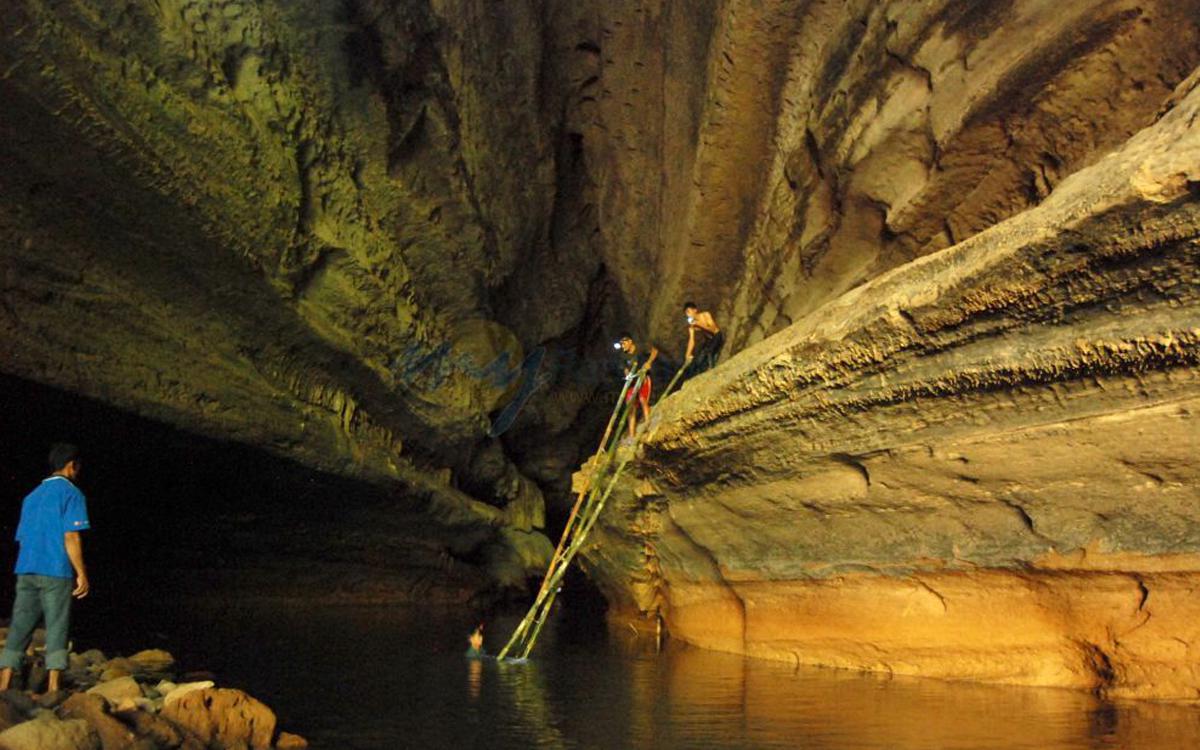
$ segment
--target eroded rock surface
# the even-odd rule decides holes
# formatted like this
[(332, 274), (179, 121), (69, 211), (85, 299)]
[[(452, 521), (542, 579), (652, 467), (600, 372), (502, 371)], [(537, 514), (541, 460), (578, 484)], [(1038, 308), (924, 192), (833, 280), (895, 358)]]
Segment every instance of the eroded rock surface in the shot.
[(1070, 685), (1138, 696), (1195, 697), (1200, 681), (1192, 650), (1200, 638), (1194, 592), (1200, 581), (1200, 513), (1196, 504), (1200, 349), (1200, 87), (1184, 83), (1170, 109), (1116, 152), (1064, 180), (1040, 205), (937, 254), (912, 262), (839, 298), (783, 332), (738, 354), (718, 371), (695, 380), (664, 405), (605, 531), (588, 551), (589, 569), (628, 614), (662, 614), (674, 635), (711, 647), (816, 664), (1043, 685)]
[[(684, 339), (678, 307), (689, 297), (714, 310), (738, 355), (661, 407), (658, 426), (591, 557), (591, 572), (621, 610), (664, 613), (674, 634), (714, 647), (847, 666), (1175, 695), (1196, 680), (1164, 677), (1191, 647), (1187, 602), (1199, 536), (1195, 522), (1197, 67), (1200, 61), (1200, 4), (1193, 0), (824, 1), (584, 0), (580, 2), (132, 0), (67, 4), (17, 0), (0, 7), (0, 368), (8, 375), (71, 391), (208, 436), (234, 440), (381, 488), (379, 504), (347, 502), (345, 517), (383, 534), (336, 533), (317, 569), (396, 559), (385, 538), (461, 573), (459, 587), (516, 583), (546, 558), (546, 507), (566, 497), (570, 472), (594, 445), (615, 390), (607, 341), (623, 327), (678, 359)], [(310, 555), (309, 528), (339, 523), (308, 516), (276, 551)], [(522, 394), (521, 362), (540, 362), (536, 387)], [(524, 405), (509, 430), (496, 429), (513, 401)]]

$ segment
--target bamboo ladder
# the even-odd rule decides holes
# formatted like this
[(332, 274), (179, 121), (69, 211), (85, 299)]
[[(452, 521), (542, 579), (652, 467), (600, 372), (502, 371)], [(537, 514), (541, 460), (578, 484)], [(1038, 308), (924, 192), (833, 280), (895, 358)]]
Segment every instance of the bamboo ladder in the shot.
[[(635, 437), (634, 445), (625, 452), (614, 468), (612, 459), (619, 454), (620, 437), (628, 420), (629, 408), (637, 409), (637, 398), (625, 399), (632, 386), (632, 393), (637, 394), (646, 376), (646, 371), (640, 371), (635, 378), (627, 378), (609, 420), (597, 451), (598, 459), (593, 469), (595, 474), (578, 494), (535, 600), (498, 656), (502, 660), (513, 652), (515, 658), (523, 659), (528, 657), (556, 598), (561, 581), (570, 563), (582, 547), (628, 463), (635, 454), (640, 435)], [(660, 403), (671, 393), (690, 363), (684, 362), (659, 398)], [(648, 423), (641, 433), (647, 434), (649, 427)]]

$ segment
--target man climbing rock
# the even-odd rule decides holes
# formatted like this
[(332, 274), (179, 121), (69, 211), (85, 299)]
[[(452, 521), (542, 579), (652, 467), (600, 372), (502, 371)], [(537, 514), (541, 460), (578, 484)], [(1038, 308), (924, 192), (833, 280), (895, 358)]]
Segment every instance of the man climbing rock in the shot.
[[(641, 353), (630, 335), (623, 334), (615, 346), (626, 355), (625, 372), (626, 379), (636, 379), (641, 372), (646, 373), (637, 394), (644, 422), (648, 424), (650, 413), (649, 403), (652, 387), (650, 369), (658, 354), (656, 347), (650, 346), (648, 356)], [(629, 439), (635, 438), (637, 426), (637, 406), (629, 410), (628, 421)], [(635, 389), (631, 388), (626, 395), (626, 404), (633, 400)]]
[(68, 667), (68, 634), (71, 597), (82, 598), (90, 591), (84, 561), (80, 533), (90, 528), (85, 497), (75, 484), (81, 470), (79, 450), (74, 445), (59, 443), (50, 448), (49, 461), (52, 474), (24, 498), (16, 538), (20, 546), (16, 566), (17, 582), (11, 622), (0, 663), (0, 691), (9, 689), (14, 669), (19, 669), (35, 628), (44, 618), (46, 630), (46, 667), (49, 671), (47, 692), (52, 693), (61, 689), (61, 673)]
[(724, 334), (717, 325), (711, 313), (706, 311), (700, 311), (695, 302), (689, 301), (683, 305), (688, 325), (688, 343), (685, 355), (685, 362), (690, 364), (689, 375), (695, 375), (715, 367), (724, 343)]

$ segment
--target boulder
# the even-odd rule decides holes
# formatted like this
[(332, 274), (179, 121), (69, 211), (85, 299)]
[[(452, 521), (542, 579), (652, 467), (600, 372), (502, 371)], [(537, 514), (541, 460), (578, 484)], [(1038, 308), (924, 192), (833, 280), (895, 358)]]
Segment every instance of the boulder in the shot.
[(139, 671), (139, 667), (135, 662), (128, 658), (122, 657), (118, 657), (110, 660), (104, 664), (102, 670), (100, 678), (102, 682), (105, 682), (133, 675)]
[(103, 652), (98, 649), (91, 649), (78, 654), (72, 654), (72, 659), (77, 658), (87, 666), (99, 666), (107, 663), (108, 658)]
[(7, 750), (101, 750), (100, 739), (87, 721), (81, 719), (61, 720), (51, 712), (44, 712), (35, 719), (21, 723), (0, 733), (0, 748)]
[(158, 709), (156, 702), (148, 698), (134, 698), (124, 698), (112, 705), (111, 709), (114, 713), (138, 711), (144, 711), (152, 713), (156, 713)]
[(125, 699), (143, 697), (142, 689), (139, 683), (131, 676), (124, 676), (119, 678), (101, 683), (89, 689), (88, 694), (97, 695), (104, 698), (111, 703), (118, 703)]
[(7, 700), (0, 699), (0, 731), (5, 730), (17, 724), (24, 722), (27, 717), (26, 713), (17, 708), (17, 706)]
[(137, 735), (126, 725), (109, 714), (107, 701), (98, 694), (77, 693), (70, 696), (58, 710), (58, 715), (64, 719), (83, 719), (95, 730), (103, 750), (129, 750), (137, 739)]
[(276, 750), (307, 750), (309, 745), (306, 739), (298, 735), (286, 732), (281, 732), (276, 742), (275, 746)]
[[(131, 710), (118, 708), (114, 710), (115, 715), (122, 721), (129, 726), (138, 737), (148, 739), (158, 746), (166, 748), (178, 748), (191, 736), (172, 723), (156, 715), (135, 709)], [(197, 747), (203, 747), (202, 743), (196, 742)]]
[(127, 659), (134, 665), (134, 674), (160, 674), (169, 672), (175, 666), (175, 659), (169, 652), (159, 649), (149, 649), (137, 653)]
[(67, 699), (70, 693), (64, 690), (58, 690), (45, 693), (37, 697), (35, 702), (38, 707), (44, 709), (55, 709)]
[(208, 688), (189, 692), (181, 698), (165, 705), (161, 715), (197, 736), (202, 742), (223, 747), (239, 747), (243, 744), (253, 750), (265, 750), (270, 747), (276, 729), (276, 716), (270, 708), (240, 690)]
[(27, 717), (33, 714), (36, 706), (30, 695), (20, 690), (11, 689), (6, 691), (0, 692), (0, 700), (10, 705), (20, 714)]
[(194, 691), (208, 689), (214, 687), (214, 683), (209, 680), (197, 682), (190, 682), (177, 685), (166, 681), (160, 682), (156, 689), (163, 697), (163, 704), (167, 705), (175, 702)]

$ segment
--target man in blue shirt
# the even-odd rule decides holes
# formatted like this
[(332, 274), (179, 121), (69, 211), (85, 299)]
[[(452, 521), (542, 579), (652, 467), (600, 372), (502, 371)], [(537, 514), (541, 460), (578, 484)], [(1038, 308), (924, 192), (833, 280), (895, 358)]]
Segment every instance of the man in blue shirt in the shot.
[(61, 673), (68, 665), (68, 634), (71, 597), (82, 598), (88, 594), (89, 584), (84, 563), (80, 532), (90, 528), (84, 494), (73, 484), (82, 469), (78, 448), (61, 442), (51, 448), (49, 462), (53, 473), (24, 499), (16, 537), (20, 547), (16, 565), (17, 583), (12, 619), (3, 652), (0, 656), (0, 691), (9, 689), (14, 668), (19, 670), (37, 624), (44, 618), (46, 627), (46, 666), (49, 671), (48, 692), (61, 690)]

